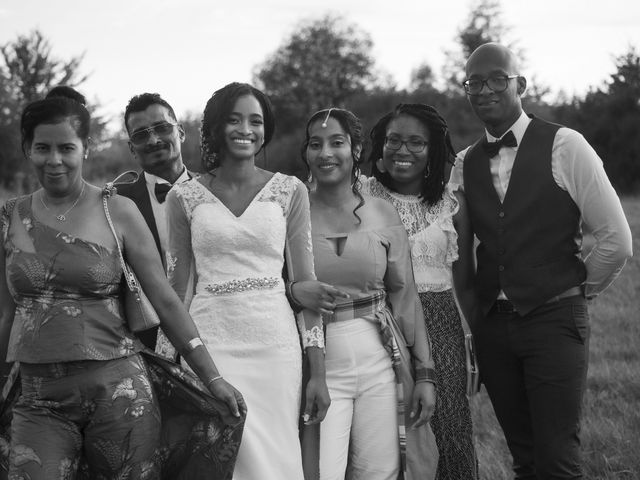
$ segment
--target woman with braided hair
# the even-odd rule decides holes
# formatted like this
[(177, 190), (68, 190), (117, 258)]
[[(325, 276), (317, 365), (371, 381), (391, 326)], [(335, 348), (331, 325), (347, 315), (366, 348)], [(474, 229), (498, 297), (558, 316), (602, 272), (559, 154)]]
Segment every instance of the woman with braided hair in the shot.
[(399, 104), (394, 110), (381, 118), (371, 131), (372, 150), (369, 156), (374, 176), (363, 181), (363, 192), (387, 200), (395, 206), (408, 233), (415, 279), (423, 309), (428, 334), (431, 341), (436, 373), (436, 408), (431, 422), (439, 452), (437, 479), (477, 479), (477, 463), (472, 438), (472, 429), (469, 405), (466, 395), (466, 379), (464, 331), (452, 289), (455, 286), (455, 294), (463, 314), (468, 320), (474, 314), (475, 304), (471, 285), (472, 271), (472, 240), (464, 199), (454, 186), (445, 184), (445, 166), (456, 156), (451, 144), (446, 122), (433, 107), (423, 104)]

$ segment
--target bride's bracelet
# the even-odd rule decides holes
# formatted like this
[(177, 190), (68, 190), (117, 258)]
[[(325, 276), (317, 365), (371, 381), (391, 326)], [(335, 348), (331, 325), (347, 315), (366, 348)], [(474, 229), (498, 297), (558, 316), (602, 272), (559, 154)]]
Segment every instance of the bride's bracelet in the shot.
[(311, 347), (315, 347), (320, 348), (324, 350), (325, 346), (325, 342), (323, 329), (319, 326), (315, 325), (310, 330), (304, 329), (302, 332), (302, 344), (304, 349)]
[(285, 293), (287, 298), (294, 313), (298, 313), (304, 309), (304, 306), (298, 302), (295, 298), (293, 294), (293, 286), (296, 282), (295, 281), (291, 282), (287, 281), (285, 284)]
[(188, 355), (192, 352), (199, 346), (203, 346), (204, 344), (201, 338), (199, 337), (195, 337), (187, 341), (186, 345), (182, 352), (180, 352), (183, 356), (187, 356)]

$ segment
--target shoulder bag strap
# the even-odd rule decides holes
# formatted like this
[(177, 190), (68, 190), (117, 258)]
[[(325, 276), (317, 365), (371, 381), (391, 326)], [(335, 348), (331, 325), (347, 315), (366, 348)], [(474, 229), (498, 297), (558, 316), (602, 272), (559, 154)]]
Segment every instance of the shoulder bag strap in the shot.
[(108, 209), (108, 199), (111, 195), (113, 187), (113, 182), (108, 182), (103, 191), (103, 207), (106, 218), (115, 240), (122, 269), (129, 289), (137, 294), (139, 287), (133, 273), (125, 262), (119, 240)]

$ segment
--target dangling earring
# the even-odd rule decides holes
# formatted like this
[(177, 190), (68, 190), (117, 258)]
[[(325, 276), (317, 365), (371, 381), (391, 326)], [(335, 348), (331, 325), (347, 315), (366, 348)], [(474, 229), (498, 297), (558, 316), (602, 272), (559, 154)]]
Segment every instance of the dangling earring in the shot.
[(425, 170), (425, 180), (429, 178), (430, 174), (430, 163), (427, 163)]
[(305, 157), (304, 162), (308, 170), (307, 183), (306, 181), (307, 185), (312, 185), (314, 181), (314, 180), (311, 169), (308, 162)]
[(381, 173), (385, 173), (386, 171), (385, 167), (384, 169), (384, 164), (382, 158), (381, 158), (376, 161), (376, 166)]

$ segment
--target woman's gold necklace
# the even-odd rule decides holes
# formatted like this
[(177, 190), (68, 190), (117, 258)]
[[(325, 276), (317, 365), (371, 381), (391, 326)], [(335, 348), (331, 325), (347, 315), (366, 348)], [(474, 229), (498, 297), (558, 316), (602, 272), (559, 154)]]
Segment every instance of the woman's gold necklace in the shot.
[[(66, 216), (78, 203), (84, 192), (85, 187), (86, 183), (84, 182), (80, 193), (76, 199), (73, 203), (64, 213), (56, 215), (55, 217), (58, 221), (62, 222), (66, 221)], [(42, 204), (46, 210), (51, 211), (44, 201), (44, 190), (40, 197), (40, 199)]]

